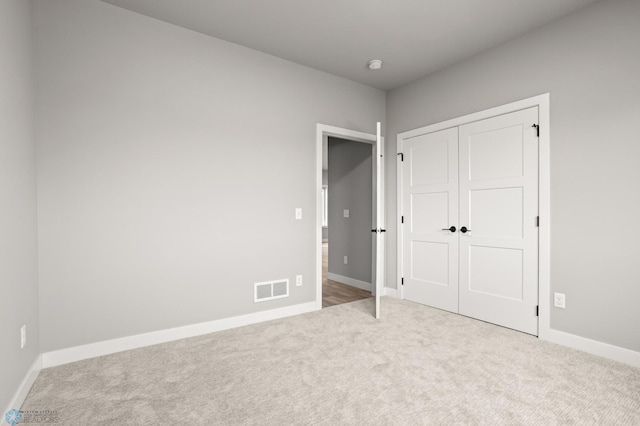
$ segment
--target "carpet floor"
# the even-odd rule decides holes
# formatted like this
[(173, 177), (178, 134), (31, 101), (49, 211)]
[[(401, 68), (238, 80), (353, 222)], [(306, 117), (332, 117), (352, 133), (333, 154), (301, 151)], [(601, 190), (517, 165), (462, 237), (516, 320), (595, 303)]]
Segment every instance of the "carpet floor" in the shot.
[(61, 425), (79, 425), (458, 425), (640, 425), (640, 369), (549, 343), (515, 331), (405, 301), (382, 298), (382, 320), (373, 319), (373, 299), (336, 306), (316, 312), (105, 356), (42, 370), (21, 410), (56, 410)]

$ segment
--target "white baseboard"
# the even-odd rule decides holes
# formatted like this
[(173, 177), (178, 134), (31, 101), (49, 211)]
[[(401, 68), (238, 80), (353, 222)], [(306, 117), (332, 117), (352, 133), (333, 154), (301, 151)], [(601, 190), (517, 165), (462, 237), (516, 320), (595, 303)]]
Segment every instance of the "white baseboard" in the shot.
[(158, 331), (104, 341), (48, 352), (42, 354), (42, 368), (47, 368), (114, 353), (187, 338), (262, 322), (296, 315), (311, 312), (317, 310), (316, 301), (302, 304), (244, 315)]
[(42, 368), (42, 356), (38, 355), (25, 376), (6, 410), (2, 412), (2, 421), (4, 418), (4, 414), (11, 410), (20, 410), (29, 392)]
[(634, 351), (598, 341), (593, 340), (572, 334), (552, 329), (541, 330), (539, 334), (540, 339), (561, 345), (606, 358), (640, 368), (640, 352)]
[(391, 288), (385, 287), (383, 293), (384, 296), (388, 296), (393, 298), (400, 299), (400, 294), (399, 290)]
[(373, 287), (371, 283), (351, 278), (328, 272), (327, 275), (327, 279), (334, 281), (364, 290), (369, 291), (373, 291)]

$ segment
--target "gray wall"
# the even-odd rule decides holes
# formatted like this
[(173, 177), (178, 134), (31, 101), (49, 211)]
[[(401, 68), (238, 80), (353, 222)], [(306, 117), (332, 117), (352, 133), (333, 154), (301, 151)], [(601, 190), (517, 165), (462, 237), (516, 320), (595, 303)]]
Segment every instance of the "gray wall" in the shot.
[[(15, 392), (39, 353), (36, 217), (35, 150), (33, 130), (33, 61), (31, 11), (31, 2), (23, 0), (1, 0), (0, 5), (0, 242), (0, 290), (2, 305), (0, 312), (0, 334), (2, 340), (0, 350), (0, 410), (7, 408)], [(20, 329), (22, 325), (27, 325), (27, 346), (20, 350)]]
[[(328, 272), (369, 283), (371, 283), (372, 251), (372, 144), (342, 140), (330, 137), (329, 141), (328, 196), (329, 245)], [(349, 209), (349, 218), (344, 218), (343, 209)], [(344, 256), (348, 256), (348, 264), (344, 265)]]
[[(93, 0), (39, 0), (35, 2), (38, 104), (40, 113), (37, 117), (42, 348), (44, 352), (88, 343), (314, 301), (316, 123), (322, 123), (371, 133), (385, 114), (385, 93), (374, 89)], [(284, 278), (294, 281), (297, 274), (304, 275), (303, 287), (290, 286), (290, 297), (257, 304), (253, 302), (253, 282)], [(295, 221), (295, 207), (303, 208), (303, 220)]]
[(566, 293), (568, 307), (564, 310), (552, 308), (551, 319), (552, 328), (630, 349), (640, 352), (640, 310), (637, 305), (640, 300), (640, 228), (637, 224), (640, 213), (640, 139), (638, 129), (640, 121), (640, 25), (640, 3), (636, 0), (608, 0), (599, 2), (517, 39), (490, 50), (408, 85), (388, 93), (387, 196), (388, 261), (387, 286), (396, 287), (396, 228), (390, 224), (396, 224), (396, 137), (397, 133), (547, 92), (551, 95), (551, 290)]

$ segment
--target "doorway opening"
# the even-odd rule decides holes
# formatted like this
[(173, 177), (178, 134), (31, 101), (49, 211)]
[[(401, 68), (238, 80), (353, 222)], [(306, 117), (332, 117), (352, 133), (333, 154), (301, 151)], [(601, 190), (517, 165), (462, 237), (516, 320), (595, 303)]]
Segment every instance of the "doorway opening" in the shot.
[[(317, 190), (316, 205), (316, 309), (323, 309), (323, 290), (330, 294), (334, 288), (330, 286), (329, 280), (345, 285), (339, 292), (351, 290), (340, 297), (347, 298), (376, 295), (376, 316), (379, 316), (379, 296), (381, 292), (376, 290), (381, 284), (383, 262), (382, 245), (382, 234), (375, 232), (383, 226), (376, 225), (382, 220), (381, 205), (383, 197), (381, 187), (382, 177), (381, 156), (383, 140), (379, 135), (365, 133), (326, 125), (318, 124), (316, 141), (316, 186)], [(353, 206), (335, 203), (335, 199), (350, 201), (348, 195), (340, 194), (340, 187), (333, 193), (329, 175), (329, 144), (330, 138), (335, 146), (348, 149), (358, 147), (368, 153), (368, 169), (367, 190), (357, 189), (357, 193), (367, 192), (369, 196), (366, 201), (360, 201), (352, 217)], [(353, 224), (355, 219), (360, 225), (351, 227), (360, 233), (358, 244), (347, 235), (343, 240), (343, 247), (339, 250), (347, 250), (351, 244), (358, 247), (356, 257), (349, 258), (349, 254), (334, 253), (335, 256), (329, 254), (332, 215), (335, 220), (339, 217), (349, 224)], [(334, 264), (344, 266), (357, 266), (361, 275), (349, 277), (350, 271), (345, 275), (332, 271), (332, 256)], [(363, 276), (363, 251), (371, 254), (366, 267), (368, 271)], [(325, 308), (335, 303), (335, 299), (326, 301)], [(369, 215), (361, 215), (363, 208)], [(366, 239), (366, 249), (361, 249)], [(332, 198), (335, 204), (332, 212)], [(367, 208), (363, 203), (370, 204)]]
[(329, 136), (323, 142), (323, 239), (322, 308), (372, 297), (373, 285), (373, 264), (371, 228), (373, 221), (373, 166), (372, 162), (374, 155), (371, 144)]

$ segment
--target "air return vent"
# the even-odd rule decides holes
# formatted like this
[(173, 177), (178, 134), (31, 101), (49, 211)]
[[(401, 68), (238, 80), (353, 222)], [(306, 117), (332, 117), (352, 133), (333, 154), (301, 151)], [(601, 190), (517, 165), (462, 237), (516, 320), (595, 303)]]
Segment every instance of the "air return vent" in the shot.
[(289, 279), (283, 279), (281, 280), (277, 280), (265, 282), (255, 283), (254, 286), (254, 302), (259, 302), (281, 298), (288, 297), (289, 293)]

